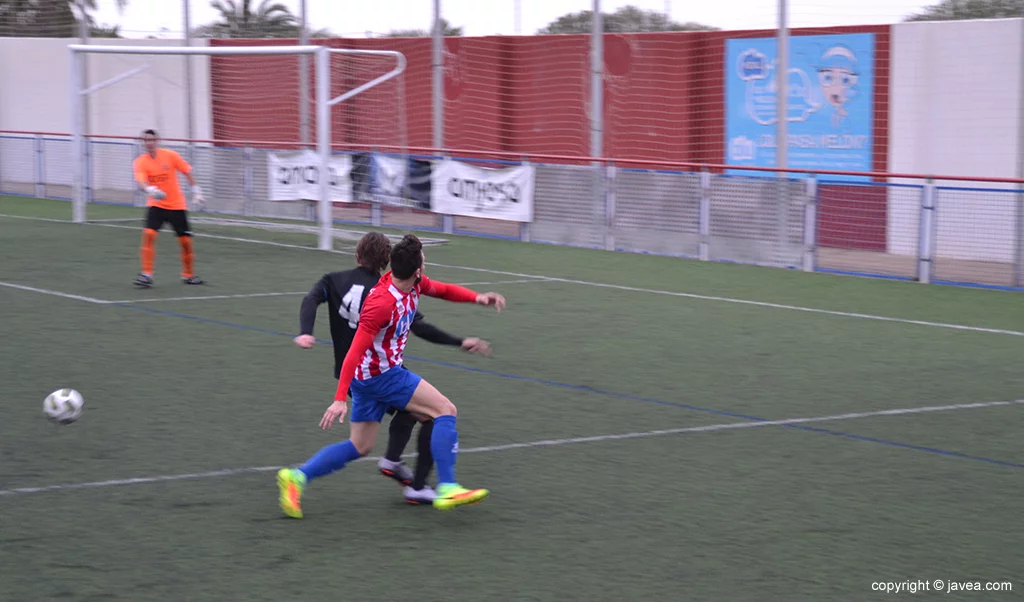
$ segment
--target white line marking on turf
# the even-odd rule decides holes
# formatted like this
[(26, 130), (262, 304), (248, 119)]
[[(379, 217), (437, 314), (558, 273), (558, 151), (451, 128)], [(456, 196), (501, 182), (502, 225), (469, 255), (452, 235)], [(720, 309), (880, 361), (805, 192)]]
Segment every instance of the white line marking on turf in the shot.
[[(974, 332), (1024, 337), (1024, 331), (990, 328), (958, 324), (900, 318), (853, 312), (847, 312), (725, 297), (653, 289), (529, 274), (483, 268), (427, 262), (430, 266), (525, 278), (626, 291), (753, 306), (842, 317)], [(314, 247), (235, 237), (202, 234), (196, 236), (214, 239), (310, 251), (316, 251)], [(71, 224), (69, 220), (0, 214), (0, 217)], [(102, 223), (87, 223), (85, 225), (139, 230), (139, 227)], [(330, 249), (331, 253), (350, 255), (353, 253)]]
[[(712, 432), (773, 426), (783, 426), (847, 420), (874, 417), (955, 411), (1024, 404), (1023, 400), (995, 401), (895, 409), (811, 417), (758, 421), (743, 421), (699, 426), (569, 438), (553, 439), (467, 448), (459, 449), (460, 453), (486, 453), (528, 448), (548, 447), (584, 443), (645, 438), (660, 436)], [(282, 466), (262, 466), (218, 470), (216, 471), (74, 483), (0, 490), (0, 497), (59, 491), (209, 478), (278, 471)], [(375, 461), (380, 457), (363, 457), (356, 462)]]
[(0, 281), (0, 286), (31, 292), (48, 295), (95, 304), (107, 304), (110, 302), (95, 298), (71, 294), (45, 289), (28, 286), (7, 282)]
[(239, 299), (267, 297), (290, 296), (304, 295), (308, 293), (304, 291), (302, 292), (278, 292), (256, 293), (200, 296), (192, 296), (157, 298), (129, 299), (105, 302), (111, 304), (128, 304), (147, 303), (202, 300)]
[(497, 281), (475, 282), (461, 282), (456, 284), (463, 286), (472, 286), (495, 285), (508, 284), (523, 283), (546, 282), (550, 280), (539, 278), (527, 278), (525, 279)]

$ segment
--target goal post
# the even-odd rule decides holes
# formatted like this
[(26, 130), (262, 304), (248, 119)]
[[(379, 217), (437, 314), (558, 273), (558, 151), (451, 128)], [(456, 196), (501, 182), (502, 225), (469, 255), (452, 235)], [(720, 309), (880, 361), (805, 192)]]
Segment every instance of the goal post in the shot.
[[(266, 46), (139, 46), (70, 44), (71, 109), (70, 176), (73, 222), (86, 222), (89, 201), (96, 200), (139, 204), (142, 199), (129, 179), (131, 159), (141, 151), (136, 143), (124, 141), (153, 126), (172, 145), (198, 143), (193, 171), (207, 193), (209, 211), (221, 214), (292, 221), (292, 229), (317, 234), (319, 249), (331, 249), (338, 234), (334, 228), (335, 219), (347, 219), (351, 211), (335, 206), (337, 188), (332, 189), (331, 171), (340, 154), (365, 151), (365, 144), (406, 148), (404, 84), (405, 56), (398, 51), (341, 49), (318, 45)], [(272, 193), (271, 161), (304, 148), (307, 179), (297, 197), (282, 198)], [(161, 120), (177, 122), (167, 116), (185, 103), (202, 102), (209, 106), (208, 140), (193, 141), (162, 131)], [(194, 98), (186, 97), (178, 80), (182, 63), (174, 58), (207, 55), (208, 89), (201, 85)], [(309, 97), (301, 93), (303, 57), (313, 56), (313, 100), (316, 125), (314, 145), (301, 136), (301, 118)], [(92, 55), (115, 55), (100, 63), (101, 69), (89, 68), (93, 81), (85, 81), (85, 57)], [(96, 198), (94, 180), (117, 180), (114, 191)], [(115, 85), (117, 94), (92, 103), (87, 116), (87, 97)], [(98, 141), (104, 138), (116, 138), (117, 149), (109, 149)], [(214, 57), (267, 57), (257, 62)], [(345, 115), (332, 115), (332, 107), (347, 106)], [(314, 220), (315, 226), (294, 225), (295, 220)], [(195, 222), (216, 221), (216, 217), (197, 217)], [(247, 223), (238, 219), (221, 221), (233, 225)], [(345, 200), (367, 201), (345, 193)], [(346, 166), (354, 163), (352, 155), (343, 158)], [(267, 225), (283, 230), (288, 226), (276, 223)], [(332, 122), (342, 128), (332, 133)], [(294, 64), (281, 58), (296, 57)]]

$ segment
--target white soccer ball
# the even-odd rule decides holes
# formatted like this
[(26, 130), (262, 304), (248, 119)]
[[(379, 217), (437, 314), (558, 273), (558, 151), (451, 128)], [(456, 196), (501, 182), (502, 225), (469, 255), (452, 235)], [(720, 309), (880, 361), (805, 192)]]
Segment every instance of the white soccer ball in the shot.
[(77, 420), (82, 414), (84, 407), (84, 399), (78, 391), (68, 388), (55, 391), (46, 397), (44, 401), (44, 411), (48, 418), (53, 421), (62, 424), (69, 424)]

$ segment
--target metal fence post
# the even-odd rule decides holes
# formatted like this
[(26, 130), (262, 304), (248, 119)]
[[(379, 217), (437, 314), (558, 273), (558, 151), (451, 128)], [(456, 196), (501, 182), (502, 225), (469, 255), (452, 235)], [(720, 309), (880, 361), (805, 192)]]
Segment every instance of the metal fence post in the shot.
[(86, 205), (93, 202), (93, 180), (92, 157), (91, 149), (92, 141), (88, 135), (83, 137), (83, 144), (85, 149), (84, 162), (85, 166), (84, 175), (84, 197)]
[(700, 173), (698, 231), (699, 229), (699, 259), (707, 262), (710, 258), (710, 224), (711, 202), (711, 181), (712, 175), (708, 169), (704, 168)]
[(242, 175), (243, 203), (243, 214), (246, 216), (254, 216), (254, 211), (253, 203), (254, 201), (254, 152), (252, 147), (245, 147), (243, 150), (243, 171)]
[(42, 134), (37, 134), (34, 138), (34, 174), (35, 188), (34, 193), (37, 198), (44, 198), (46, 195), (45, 182), (45, 168), (44, 139)]
[(1015, 265), (1013, 281), (1013, 287), (1024, 287), (1024, 187), (1018, 184), (1018, 190), (1016, 196), (1016, 234)]
[[(135, 182), (133, 177), (133, 205), (137, 207), (145, 207), (147, 199), (146, 196)], [(138, 157), (142, 155), (143, 151), (143, 147), (139, 139), (135, 138), (132, 148), (134, 157)]]
[(605, 249), (609, 251), (616, 251), (615, 228), (616, 200), (616, 189), (617, 169), (614, 164), (607, 164), (602, 171), (604, 176), (602, 179), (604, 190), (604, 195), (605, 205), (604, 210), (605, 216)]
[(926, 284), (931, 282), (933, 274), (933, 253), (935, 246), (935, 236), (936, 218), (935, 214), (936, 202), (936, 193), (933, 179), (929, 176), (922, 191), (921, 202), (917, 276), (918, 281)]
[[(531, 242), (531, 222), (521, 222), (519, 225), (519, 240), (523, 242)], [(521, 162), (523, 166), (529, 166), (529, 161), (528, 157), (524, 157)], [(536, 199), (533, 199), (534, 207), (535, 212)], [(536, 170), (534, 173), (534, 181), (536, 181)]]
[(379, 184), (379, 174), (377, 166), (377, 153), (376, 149), (372, 149), (369, 155), (367, 188), (369, 193), (368, 196), (370, 200), (370, 215), (371, 225), (378, 228), (383, 226), (382, 203), (386, 202), (387, 192), (382, 190)]
[[(444, 70), (444, 34), (442, 18), (441, 0), (433, 0), (432, 43), (432, 128), (433, 132), (432, 143), (436, 153), (444, 148), (444, 127), (445, 121)], [(454, 230), (454, 217), (445, 213), (442, 217), (442, 231), (447, 234), (452, 234)]]
[(816, 267), (816, 226), (817, 192), (817, 182), (816, 175), (812, 174), (805, 180), (806, 198), (804, 206), (803, 241), (804, 248), (802, 264), (802, 270), (806, 272), (813, 272)]

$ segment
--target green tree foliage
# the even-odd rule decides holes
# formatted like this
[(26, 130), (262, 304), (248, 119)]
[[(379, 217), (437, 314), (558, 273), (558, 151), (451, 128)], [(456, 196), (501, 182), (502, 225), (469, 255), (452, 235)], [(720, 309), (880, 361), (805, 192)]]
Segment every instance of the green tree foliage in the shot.
[(1016, 17), (1024, 17), (1024, 0), (944, 0), (936, 4), (926, 7), (922, 12), (906, 18), (905, 21), (934, 21), (1011, 18)]
[[(199, 37), (226, 38), (298, 38), (300, 31), (299, 19), (283, 4), (269, 0), (263, 0), (257, 5), (251, 0), (213, 0), (210, 5), (220, 13), (220, 21), (197, 28), (193, 33)], [(330, 33), (325, 31), (310, 32), (310, 37), (326, 37)]]
[[(9, 37), (77, 37), (79, 33), (79, 18), (76, 0), (0, 0), (0, 36)], [(88, 11), (97, 9), (97, 0), (85, 0), (86, 17), (90, 27), (96, 27)], [(103, 27), (99, 29), (105, 33), (104, 37), (118, 37), (108, 35), (115, 32), (116, 28)], [(127, 0), (113, 0), (120, 11), (127, 4)]]
[[(393, 30), (384, 37), (398, 38), (396, 37), (430, 37), (433, 31), (425, 30), (413, 29), (411, 30)], [(446, 19), (442, 18), (441, 23), (444, 37), (458, 37), (463, 35), (463, 27), (453, 27)]]
[[(602, 13), (604, 33), (683, 31), (712, 31), (718, 28), (691, 22), (683, 23), (672, 21), (663, 13), (652, 10), (646, 10), (633, 6), (625, 6), (612, 13)], [(592, 32), (593, 11), (583, 11), (563, 15), (537, 32), (541, 34), (582, 34)]]

